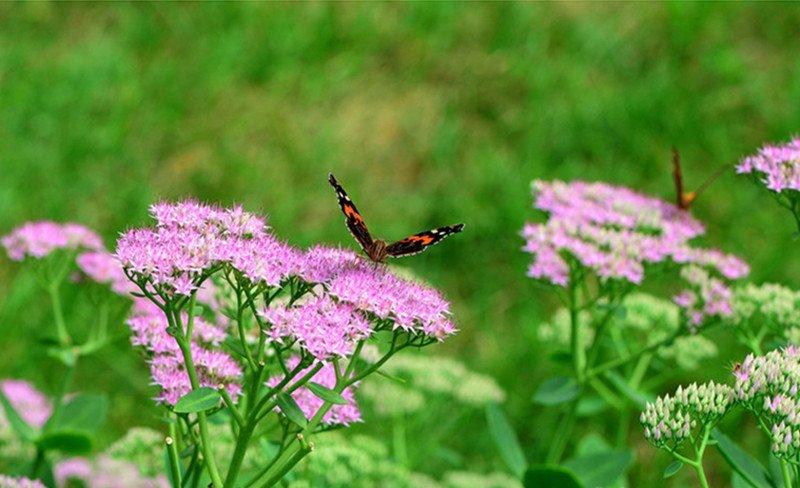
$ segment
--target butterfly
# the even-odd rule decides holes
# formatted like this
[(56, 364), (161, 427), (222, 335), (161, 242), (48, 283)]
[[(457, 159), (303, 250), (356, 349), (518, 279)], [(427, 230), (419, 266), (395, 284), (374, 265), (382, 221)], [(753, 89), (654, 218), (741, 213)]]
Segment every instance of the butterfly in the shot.
[(450, 226), (444, 226), (412, 235), (390, 244), (385, 241), (373, 238), (369, 232), (363, 218), (346, 192), (333, 175), (329, 174), (328, 180), (335, 190), (339, 204), (346, 218), (346, 224), (350, 232), (369, 258), (376, 263), (382, 263), (389, 257), (401, 257), (419, 253), (449, 236), (461, 232), (464, 227), (463, 223)]
[(727, 167), (724, 165), (702, 183), (695, 191), (687, 192), (684, 191), (683, 180), (680, 159), (680, 155), (676, 147), (672, 147), (672, 155), (673, 177), (676, 190), (676, 206), (682, 210), (689, 210), (690, 206), (703, 191), (720, 176)]

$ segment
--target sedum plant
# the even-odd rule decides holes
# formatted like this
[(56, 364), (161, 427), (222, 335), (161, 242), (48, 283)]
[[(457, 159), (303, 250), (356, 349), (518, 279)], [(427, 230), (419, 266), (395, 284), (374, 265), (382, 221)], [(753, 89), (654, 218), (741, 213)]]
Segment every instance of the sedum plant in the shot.
[[(704, 233), (704, 226), (687, 212), (669, 203), (637, 193), (629, 189), (601, 183), (542, 181), (533, 181), (534, 207), (544, 215), (544, 222), (527, 223), (522, 231), (527, 243), (523, 249), (533, 255), (527, 275), (556, 293), (564, 307), (540, 331), (540, 337), (563, 347), (553, 358), (569, 364), (569, 375), (555, 377), (541, 385), (533, 398), (537, 403), (562, 409), (562, 418), (543, 460), (550, 466), (560, 464), (574, 432), (579, 414), (597, 410), (596, 404), (610, 406), (619, 412), (617, 449), (624, 449), (632, 407), (642, 405), (647, 396), (644, 386), (650, 369), (662, 361), (668, 371), (674, 361), (692, 368), (699, 359), (714, 354), (715, 346), (698, 335), (732, 315), (730, 282), (748, 275), (748, 266), (737, 257), (696, 245), (693, 241)], [(684, 283), (672, 298), (675, 307), (662, 299), (639, 293), (647, 277), (668, 274)], [(625, 468), (621, 452), (608, 452), (608, 463), (615, 462), (619, 473)], [(543, 476), (541, 468), (537, 467), (530, 476)], [(571, 464), (581, 466), (582, 459)]]
[[(221, 208), (190, 201), (156, 204), (150, 209), (156, 221), (155, 227), (131, 229), (120, 236), (115, 254), (131, 283), (137, 288), (133, 312), (129, 320), (134, 344), (143, 348), (154, 381), (161, 389), (156, 399), (169, 413), (170, 480), (175, 485), (205, 483), (207, 478), (212, 486), (271, 486), (281, 481), (314, 447), (317, 433), (362, 420), (354, 395), (356, 387), (402, 349), (426, 347), (455, 333), (447, 302), (436, 290), (393, 274), (385, 267), (369, 263), (347, 250), (317, 246), (305, 252), (283, 243), (270, 232), (263, 219), (240, 208)], [(212, 433), (212, 422), (226, 424), (234, 441), (232, 449), (216, 450), (220, 438)], [(262, 441), (271, 447), (270, 459), (242, 477), (247, 457), (262, 455)], [(368, 343), (376, 344), (378, 353), (369, 358), (361, 355)]]

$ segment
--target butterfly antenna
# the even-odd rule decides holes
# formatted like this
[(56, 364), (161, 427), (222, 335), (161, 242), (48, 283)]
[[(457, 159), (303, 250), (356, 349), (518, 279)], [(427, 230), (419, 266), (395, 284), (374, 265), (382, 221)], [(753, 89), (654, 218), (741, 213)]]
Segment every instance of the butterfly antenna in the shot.
[(709, 186), (721, 176), (724, 172), (730, 168), (730, 165), (725, 164), (721, 166), (700, 185), (694, 193), (698, 196)]

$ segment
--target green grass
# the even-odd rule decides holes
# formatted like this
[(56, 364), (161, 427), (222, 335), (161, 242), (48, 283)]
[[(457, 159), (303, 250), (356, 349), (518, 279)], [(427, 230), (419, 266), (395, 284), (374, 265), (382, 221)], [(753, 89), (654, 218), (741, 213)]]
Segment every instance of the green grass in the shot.
[[(789, 138), (800, 123), (799, 11), (786, 5), (636, 4), (319, 4), (70, 4), (32, 3), (0, 5), (0, 234), (29, 219), (75, 220), (100, 230), (111, 247), (119, 230), (147, 222), (146, 206), (157, 199), (191, 197), (267, 212), (277, 234), (302, 247), (321, 241), (353, 246), (325, 177), (331, 169), (346, 186), (376, 234), (392, 238), (440, 224), (466, 221), (466, 232), (404, 264), (442, 289), (453, 302), (460, 334), (437, 349), (496, 377), (509, 393), (509, 411), (532, 457), (551, 434), (552, 416), (530, 405), (531, 393), (554, 369), (545, 359), (548, 345), (535, 342), (534, 327), (555, 307), (554, 297), (527, 280), (519, 228), (531, 216), (529, 183), (532, 178), (604, 180), (672, 199), (668, 148), (680, 147), (690, 188), (722, 164), (732, 164), (764, 142)], [(743, 256), (753, 265), (752, 278), (795, 284), (800, 262), (791, 221), (765, 194), (729, 171), (700, 198), (692, 212), (709, 225), (706, 243)], [(54, 363), (32, 349), (31, 332), (49, 327), (49, 316), (28, 272), (3, 258), (0, 268), (0, 376), (28, 377), (52, 392), (58, 382), (45, 369)], [(116, 406), (108, 441), (133, 424), (157, 424), (155, 409), (139, 418), (150, 394), (143, 363), (124, 338), (79, 372), (79, 382), (110, 393)], [(73, 318), (91, 317), (91, 311), (77, 306)]]

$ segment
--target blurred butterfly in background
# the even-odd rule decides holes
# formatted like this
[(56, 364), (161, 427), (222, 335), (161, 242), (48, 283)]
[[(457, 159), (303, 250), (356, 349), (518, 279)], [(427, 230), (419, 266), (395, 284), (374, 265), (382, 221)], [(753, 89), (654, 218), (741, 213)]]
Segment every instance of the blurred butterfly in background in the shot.
[(374, 262), (381, 263), (389, 257), (401, 257), (416, 254), (441, 241), (451, 235), (461, 232), (464, 227), (463, 223), (450, 226), (444, 226), (415, 234), (390, 244), (380, 239), (374, 239), (369, 232), (363, 218), (346, 192), (333, 175), (329, 174), (328, 180), (336, 192), (339, 204), (346, 218), (346, 224), (350, 232), (369, 258)]
[(676, 191), (676, 205), (683, 210), (688, 210), (697, 197), (727, 169), (728, 165), (723, 165), (713, 174), (702, 183), (695, 191), (687, 192), (684, 191), (683, 179), (681, 167), (680, 155), (676, 147), (672, 147), (672, 157), (673, 175)]

